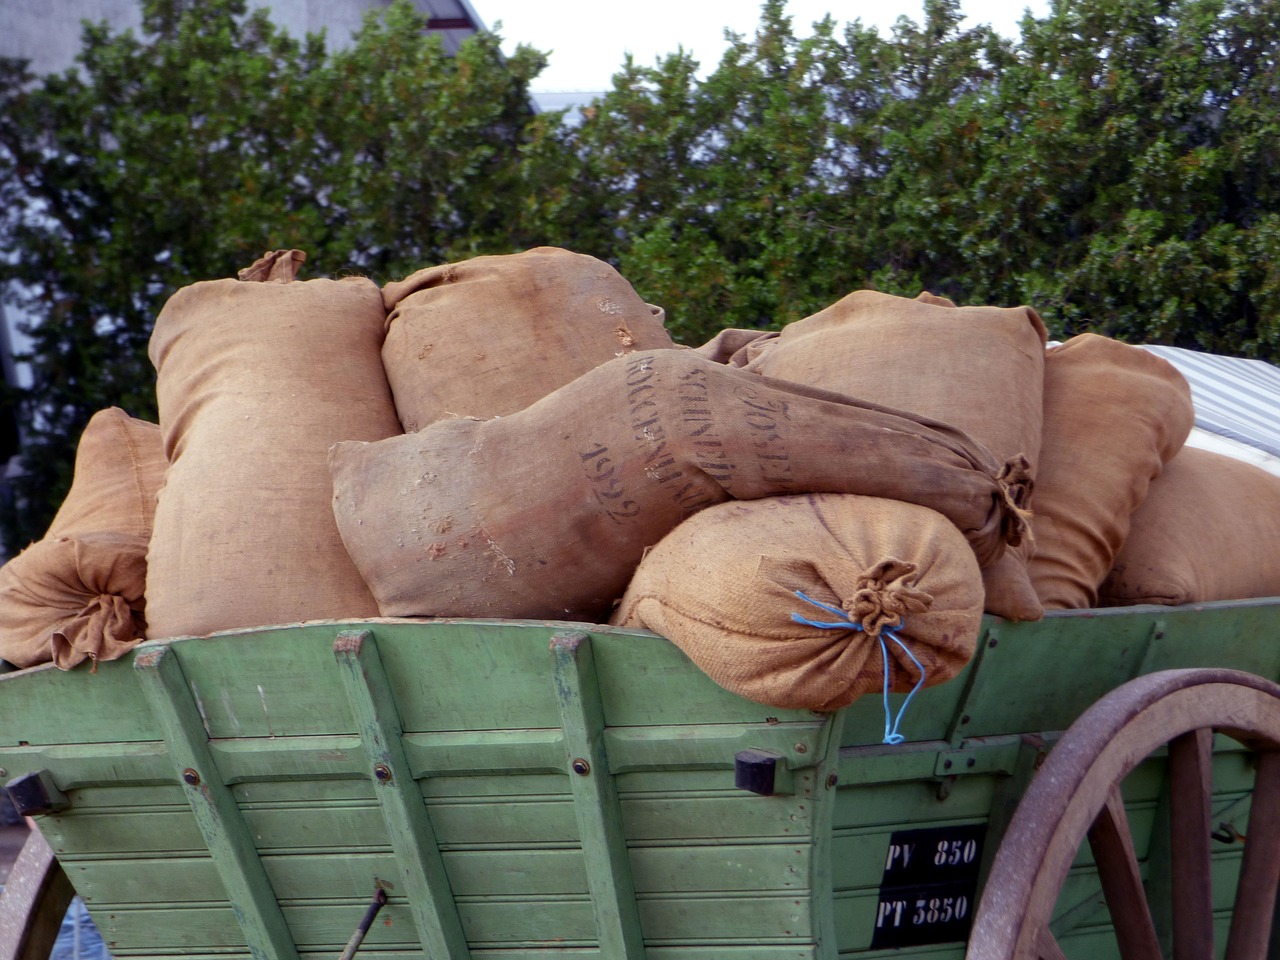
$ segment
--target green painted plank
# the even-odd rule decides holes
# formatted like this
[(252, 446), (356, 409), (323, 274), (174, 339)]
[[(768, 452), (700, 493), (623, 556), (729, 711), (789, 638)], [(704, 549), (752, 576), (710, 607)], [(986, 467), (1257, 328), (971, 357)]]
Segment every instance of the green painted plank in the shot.
[[(638, 907), (652, 945), (813, 943), (807, 912), (797, 899), (786, 895), (769, 897), (641, 898)], [(503, 899), (494, 897), (460, 901), (459, 912), (467, 937), (477, 951), (486, 946), (526, 944), (544, 947), (554, 942), (568, 946), (597, 947), (593, 910), (588, 899)], [(177, 905), (154, 909), (100, 910), (94, 917), (105, 939), (129, 944), (131, 950), (187, 950), (197, 952), (244, 946), (230, 908)], [(363, 912), (364, 904), (355, 902), (287, 905), (283, 911), (303, 950), (332, 949), (335, 955), (342, 949)], [(393, 897), (373, 925), (361, 950), (376, 953), (382, 947), (415, 948), (418, 942), (410, 907), (400, 897)], [(610, 960), (619, 957), (603, 948)]]
[(805, 799), (786, 795), (763, 797), (738, 790), (728, 795), (686, 797), (678, 796), (622, 797), (620, 804), (625, 833), (630, 842), (654, 839), (679, 838), (694, 840), (722, 839), (728, 843), (751, 837), (807, 837), (809, 817)]
[[(161, 811), (176, 809), (189, 810), (183, 784), (175, 782), (142, 786), (102, 786), (73, 788), (76, 810), (97, 809), (131, 810), (145, 808)], [(75, 775), (73, 771), (67, 774), (74, 779)]]
[(676, 847), (631, 847), (630, 852), (633, 879), (638, 896), (660, 893), (777, 892), (782, 894), (802, 891), (808, 886), (814, 852), (810, 846), (790, 843), (770, 843), (750, 846), (729, 844)]
[(1183, 667), (1226, 667), (1242, 670), (1275, 680), (1280, 678), (1280, 646), (1272, 642), (1260, 642), (1261, 638), (1275, 637), (1277, 633), (1276, 605), (1274, 599), (1270, 604), (1254, 603), (1209, 604), (1175, 608), (1159, 608), (1152, 612), (1162, 627), (1160, 634), (1153, 639), (1143, 664), (1144, 672)]
[[(824, 724), (813, 722), (800, 724), (722, 724), (697, 727), (693, 737), (689, 728), (668, 726), (605, 731), (604, 741), (611, 768), (622, 774), (655, 770), (673, 774), (688, 770), (725, 770), (720, 783), (731, 785), (735, 753), (750, 746), (782, 753), (790, 770), (810, 766), (818, 752)], [(496, 774), (505, 782), (509, 777), (563, 773), (563, 733), (556, 730), (470, 731), (404, 735), (401, 744), (414, 777), (471, 779)], [(366, 763), (360, 739), (354, 735), (219, 739), (208, 746), (227, 783), (364, 778)], [(164, 743), (154, 741), (0, 748), (0, 763), (8, 779), (39, 770), (48, 770), (65, 791), (104, 785), (114, 786), (171, 784), (172, 772)]]
[(590, 633), (597, 678), (607, 727), (618, 727), (687, 724), (800, 722), (814, 718), (809, 711), (780, 709), (753, 702), (721, 688), (699, 670), (679, 648), (664, 638), (642, 631), (630, 633), (591, 627)]
[[(1275, 678), (1280, 670), (1280, 653), (1255, 639), (1276, 631), (1280, 605), (1273, 599), (1178, 608), (1130, 608), (1051, 614), (1036, 623), (1014, 623), (985, 619), (1004, 646), (982, 652), (999, 654), (974, 677), (974, 709), (964, 736), (1062, 729), (1079, 709), (1138, 670), (1201, 665), (1228, 666)], [(537, 681), (540, 657), (556, 627), (547, 623), (379, 622), (359, 625), (377, 633), (399, 695), (406, 694), (404, 728), (415, 732), (457, 730), (548, 728), (557, 724), (554, 697)], [(162, 645), (173, 650), (194, 684), (214, 738), (352, 733), (348, 718), (335, 718), (325, 707), (338, 693), (338, 681), (316, 664), (319, 649), (327, 649), (337, 626), (308, 624), (220, 635), (215, 642), (192, 638), (141, 644), (138, 654)], [(610, 727), (803, 719), (804, 712), (772, 711), (721, 690), (692, 665), (675, 646), (646, 632), (591, 626), (607, 719)], [(158, 739), (154, 723), (136, 713), (137, 687), (127, 659), (67, 673), (42, 668), (0, 675), (0, 744), (105, 742)], [(972, 669), (954, 680), (920, 692), (903, 722), (909, 740), (947, 739)], [(878, 743), (883, 727), (879, 698), (871, 695), (850, 706), (844, 734), (849, 745)], [(1048, 662), (1078, 679), (1066, 700), (1035, 696)], [(496, 681), (504, 696), (478, 699), (469, 693), (489, 678)], [(433, 683), (446, 668), (457, 684)], [(231, 683), (236, 675), (252, 675), (253, 683)]]
[(467, 960), (469, 953), (431, 819), (404, 753), (398, 712), (376, 643), (368, 630), (341, 633), (332, 646), (348, 701), (360, 729), (370, 776), (377, 782), (376, 792), (390, 842), (400, 868), (399, 874), (426, 955), (455, 960)]
[[(547, 623), (438, 621), (392, 622), (351, 624), (375, 632), (399, 703), (403, 705), (402, 727), (411, 733), (556, 727), (559, 720), (553, 692), (541, 682), (546, 646), (557, 627)], [(163, 646), (178, 655), (213, 739), (354, 734), (350, 718), (328, 711), (328, 704), (342, 697), (339, 680), (319, 664), (341, 625), (320, 623), (231, 632), (211, 641), (193, 637), (142, 644), (137, 654)], [(769, 709), (724, 691), (694, 667), (672, 643), (646, 632), (592, 625), (611, 726), (642, 726), (683, 723), (756, 723), (808, 719), (807, 712)], [(5, 695), (0, 698), (0, 746), (17, 745), (19, 736), (31, 743), (86, 743), (160, 739), (154, 723), (136, 713), (137, 684), (127, 659), (99, 665), (96, 673), (34, 669), (0, 676)], [(479, 687), (502, 692), (500, 696), (476, 698), (470, 692)], [(450, 685), (436, 682), (441, 674), (456, 678)], [(44, 719), (41, 727), (29, 723), (35, 716)]]
[(168, 811), (120, 811), (109, 813), (82, 812), (75, 809), (61, 815), (38, 818), (40, 829), (60, 858), (70, 855), (103, 854), (126, 856), (143, 853), (202, 854), (208, 852), (205, 838), (190, 807)]
[(562, 633), (550, 640), (554, 686), (564, 732), (565, 760), (570, 779), (576, 817), (600, 949), (610, 957), (644, 960), (644, 943), (617, 790), (608, 764), (604, 735), (605, 723), (590, 637), (582, 633)]
[(142, 696), (129, 659), (99, 663), (95, 672), (87, 666), (73, 671), (58, 671), (52, 664), (0, 675), (0, 747), (10, 747), (29, 744), (91, 743), (161, 739), (157, 724), (146, 711), (137, 709)]
[(840, 785), (846, 789), (871, 784), (934, 779), (939, 755), (950, 748), (950, 744), (940, 739), (894, 745), (877, 744), (866, 746), (843, 748), (840, 753), (840, 761), (837, 769)]
[[(812, 851), (791, 843), (753, 846), (645, 847), (631, 851), (637, 894), (797, 892), (806, 888)], [(133, 903), (195, 903), (221, 900), (226, 897), (212, 860), (205, 856), (66, 861), (63, 866), (87, 903), (126, 906)], [(588, 887), (583, 859), (576, 848), (554, 850), (470, 850), (443, 855), (456, 897), (497, 896), (586, 895)], [(394, 854), (353, 849), (313, 855), (288, 854), (262, 857), (264, 867), (280, 902), (327, 898), (361, 902), (367, 899), (370, 877), (395, 878), (396, 868)]]
[[(809, 816), (805, 799), (787, 796), (760, 797), (736, 791), (727, 795), (703, 796), (660, 795), (624, 797), (619, 802), (626, 835), (631, 846), (677, 841), (690, 844), (717, 843), (734, 846), (754, 840), (792, 842), (807, 837)], [(439, 842), (447, 849), (484, 845), (526, 846), (530, 844), (577, 845), (579, 833), (571, 800), (513, 795), (510, 799), (428, 801), (427, 808)], [(84, 854), (204, 851), (206, 844), (188, 807), (163, 809), (105, 806), (71, 810), (61, 816), (45, 818), (42, 827), (58, 852)], [(261, 853), (339, 847), (391, 849), (380, 808), (371, 800), (303, 803), (281, 801), (244, 803), (241, 808), (244, 821)]]
[(198, 713), (179, 664), (167, 649), (161, 648), (134, 659), (135, 669), (153, 715), (165, 736), (176, 775), (187, 784), (187, 798), (208, 850), (212, 853), (239, 926), (255, 960), (296, 960), (294, 941), (283, 918), (244, 821), (211, 756)]
[[(1053, 631), (1041, 630), (1032, 636), (1018, 623), (993, 624), (987, 632), (981, 662), (972, 673), (972, 684), (960, 706), (956, 729), (960, 736), (973, 737), (1064, 730), (1086, 709), (1105, 694), (1137, 673), (1150, 632), (1150, 623), (1142, 618), (1116, 618), (1102, 626), (1091, 618), (1075, 617), (1044, 621), (1055, 625)], [(1052, 684), (1052, 695), (1048, 695), (1051, 676), (1070, 676), (1071, 684)]]
[[(1049, 612), (1041, 621), (1015, 623), (985, 616), (979, 655), (960, 675), (946, 683), (920, 691), (908, 709), (903, 728), (909, 741), (1063, 730), (1101, 695), (1140, 673), (1179, 667), (1216, 666), (1249, 671), (1273, 679), (1280, 677), (1280, 647), (1256, 641), (1259, 636), (1274, 635), (1280, 627), (1280, 605), (1274, 597), (1257, 600), (1213, 603), (1174, 608), (1154, 606)], [(884, 720), (879, 696), (866, 696), (847, 708), (844, 741), (849, 747), (878, 743)], [(1047, 663), (1054, 672), (1073, 676), (1072, 685), (1054, 687), (1054, 697), (1042, 696)], [(896, 710), (903, 698), (890, 697)]]
[(735, 754), (746, 748), (770, 750), (782, 755), (788, 768), (793, 770), (812, 766), (820, 755), (823, 739), (829, 726), (826, 722), (817, 720), (804, 723), (709, 724), (694, 726), (674, 726), (612, 728), (604, 730), (603, 737), (610, 770), (619, 775), (651, 768), (672, 771), (691, 769), (719, 769), (731, 772), (727, 780), (731, 785)]
[(845, 786), (842, 780), (837, 793), (837, 804), (833, 824), (834, 829), (866, 827), (877, 824), (894, 825), (907, 825), (935, 820), (985, 819), (990, 812), (994, 789), (994, 778), (986, 776), (957, 778), (944, 800), (940, 798), (938, 781)]

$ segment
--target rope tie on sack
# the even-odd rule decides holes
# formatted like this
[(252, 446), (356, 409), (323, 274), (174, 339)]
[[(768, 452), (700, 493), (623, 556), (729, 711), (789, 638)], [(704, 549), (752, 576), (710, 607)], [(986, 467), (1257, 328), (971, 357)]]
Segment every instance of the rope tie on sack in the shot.
[[(884, 743), (894, 745), (904, 742), (905, 738), (899, 731), (900, 724), (912, 699), (925, 682), (925, 668), (897, 635), (896, 628), (880, 624), (873, 630), (881, 648), (883, 665), (883, 683), (882, 694), (885, 717)], [(894, 642), (906, 654), (919, 670), (919, 678), (894, 718), (889, 702), (890, 683), (889, 654), (886, 637)], [(806, 602), (830, 613), (838, 618), (836, 622), (812, 620), (792, 611), (791, 619), (796, 622), (821, 629), (850, 629), (870, 633), (861, 622), (853, 620), (847, 612), (842, 609), (807, 596), (801, 590), (796, 590), (795, 595)], [(901, 617), (897, 625), (901, 627)]]
[(1029, 505), (1034, 487), (1033, 472), (1028, 458), (1022, 453), (1004, 462), (996, 477), (1000, 500), (1005, 508), (1005, 516), (1002, 526), (1003, 538), (1006, 543), (1012, 546), (1033, 542), (1031, 523), (1032, 512)]

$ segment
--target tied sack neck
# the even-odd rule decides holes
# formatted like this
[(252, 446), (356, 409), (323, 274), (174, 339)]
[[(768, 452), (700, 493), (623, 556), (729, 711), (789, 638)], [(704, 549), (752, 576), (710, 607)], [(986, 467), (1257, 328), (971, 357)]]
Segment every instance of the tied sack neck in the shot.
[(797, 593), (802, 599), (841, 618), (837, 623), (814, 621), (793, 613), (792, 620), (823, 628), (853, 627), (872, 637), (879, 637), (882, 631), (897, 629), (902, 626), (908, 613), (927, 611), (933, 601), (932, 595), (916, 586), (918, 570), (916, 563), (886, 558), (861, 574), (851, 595), (841, 599), (839, 608)]
[(1020, 546), (1024, 541), (1030, 545), (1033, 541), (1030, 522), (1032, 515), (1029, 506), (1034, 488), (1034, 480), (1029, 459), (1023, 454), (1018, 454), (1005, 462), (996, 477), (999, 498), (998, 505), (1003, 507), (1001, 530), (1005, 542), (1011, 546)]

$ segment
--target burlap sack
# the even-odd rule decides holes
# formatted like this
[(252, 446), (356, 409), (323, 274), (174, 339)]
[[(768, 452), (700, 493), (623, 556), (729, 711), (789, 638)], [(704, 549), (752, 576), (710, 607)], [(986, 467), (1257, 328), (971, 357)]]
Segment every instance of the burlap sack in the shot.
[(202, 635), (221, 630), (305, 620), (373, 616), (378, 608), (344, 550), (331, 513), (327, 450), (336, 440), (377, 440), (400, 432), (379, 355), (385, 318), (379, 288), (369, 279), (291, 281), (282, 277), (264, 281), (219, 280), (194, 284), (177, 292), (161, 310), (149, 351), (156, 368), (161, 428), (171, 465), (159, 502), (147, 561), (148, 636)]
[(112, 408), (97, 412), (88, 423), (77, 446), (73, 482), (45, 537), (28, 547), (0, 568), (0, 658), (23, 668), (51, 661), (64, 670), (87, 660), (115, 660), (142, 639), (145, 620), (145, 557), (154, 515), (156, 497), (167, 467), (158, 426), (128, 416), (123, 410)]
[[(951, 423), (988, 447), (999, 460), (1025, 456), (1033, 478), (1040, 448), (1044, 354), (1047, 335), (1042, 320), (1032, 308), (961, 307), (926, 292), (914, 300), (863, 289), (853, 293), (818, 313), (786, 326), (772, 345), (747, 364), (747, 369), (766, 375), (822, 387)], [(1031, 544), (1027, 541), (984, 570), (987, 611), (1014, 620), (1034, 620), (1044, 615), (1025, 568)]]
[(1024, 527), (1000, 468), (988, 452), (952, 427), (811, 388), (771, 380), (702, 359), (692, 351), (662, 350), (612, 360), (515, 415), (487, 420), (444, 420), (418, 433), (369, 444), (339, 443), (333, 450), (334, 509), (344, 541), (386, 615), (525, 617), (591, 620), (607, 615), (644, 553), (682, 519), (713, 503), (795, 492), (854, 492), (922, 503), (948, 516), (971, 541), (980, 559), (993, 560)]
[(1100, 590), (1099, 603), (1104, 606), (1143, 604), (1175, 604), (1280, 596), (1280, 478), (1248, 462), (1185, 445), (1151, 482), (1145, 501), (1132, 513), (1129, 534)]
[[(724, 688), (770, 706), (825, 711), (843, 707), (862, 694), (883, 689), (885, 663), (880, 640), (889, 653), (890, 690), (909, 692), (921, 678), (930, 686), (953, 677), (972, 656), (981, 624), (983, 592), (977, 560), (954, 525), (930, 509), (905, 502), (839, 494), (814, 494), (723, 503), (683, 521), (643, 558), (611, 622), (648, 628), (672, 640), (706, 673)], [(797, 596), (797, 592), (843, 612), (840, 617)], [(830, 629), (796, 621), (793, 614), (812, 622), (838, 624)]]
[(701, 346), (693, 349), (701, 356), (709, 360), (735, 367), (747, 366), (760, 352), (777, 339), (778, 332), (755, 329), (726, 328)]
[(53, 661), (60, 669), (69, 669), (86, 660), (115, 660), (142, 640), (145, 629), (146, 538), (122, 534), (92, 533), (76, 537), (50, 536), (32, 544), (0, 570), (0, 622), (3, 628), (0, 656), (21, 668)]
[(47, 531), (50, 536), (76, 536), (95, 532), (117, 533), (146, 538), (151, 535), (158, 493), (164, 482), (167, 462), (158, 425), (131, 417), (122, 410), (114, 407), (97, 412), (89, 421), (78, 443), (72, 485)]
[(1046, 609), (1088, 608), (1097, 605), (1099, 590), (1128, 534), (1131, 514), (1145, 499), (1150, 482), (1182, 447), (1195, 420), (1189, 384), (1169, 362), (1144, 349), (1093, 334), (1083, 334), (1048, 350), (1045, 369), (1043, 442), (1036, 482), (1035, 512), (1032, 521), (1036, 547), (1028, 566), (1033, 585)]
[(403, 429), (411, 433), (442, 419), (461, 416), (491, 417), (513, 414), (603, 362), (625, 354), (675, 346), (663, 324), (664, 311), (643, 301), (629, 283), (609, 265), (595, 258), (552, 247), (539, 247), (519, 254), (483, 257), (420, 270), (402, 281), (385, 285), (383, 296), (388, 315), (383, 360)]

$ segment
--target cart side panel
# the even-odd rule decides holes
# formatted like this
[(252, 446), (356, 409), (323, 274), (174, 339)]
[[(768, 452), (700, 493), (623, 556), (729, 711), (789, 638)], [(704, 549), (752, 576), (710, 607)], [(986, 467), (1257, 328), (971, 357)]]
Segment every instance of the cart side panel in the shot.
[[(664, 639), (605, 629), (591, 636), (595, 675), (609, 719), (599, 734), (604, 768), (617, 798), (611, 816), (620, 826), (639, 927), (650, 957), (769, 959), (816, 957), (815, 861), (824, 850), (814, 839), (815, 764), (832, 748), (830, 717), (753, 705), (713, 685)], [(581, 834), (582, 797), (573, 790), (577, 767), (548, 648), (562, 625), (378, 623), (349, 625), (368, 632), (386, 669), (395, 710), (388, 729), (398, 743), (433, 832), (449, 890), (444, 892), (474, 956), (596, 955), (601, 932), (593, 901), (597, 880)], [(142, 654), (161, 646), (179, 664), (214, 772), (199, 770), (200, 788), (227, 792), (300, 954), (340, 953), (376, 887), (387, 889), (389, 902), (366, 940), (368, 950), (418, 952), (421, 905), (409, 896), (380, 795), (381, 782), (369, 759), (367, 722), (354, 712), (335, 665), (335, 636), (351, 633), (340, 624), (311, 626), (142, 645)], [(93, 676), (32, 672), (5, 681), (0, 697), (16, 731), (31, 729), (33, 712), (61, 699), (53, 722), (0, 747), (9, 776), (44, 769), (70, 799), (70, 808), (39, 819), (116, 957), (245, 953), (245, 939), (225, 890), (225, 872), (192, 805), (190, 791), (149, 713), (129, 662), (104, 665)], [(735, 787), (734, 756), (745, 748), (773, 751), (780, 758), (778, 794), (764, 798)], [(94, 713), (105, 702), (114, 708), (106, 723)], [(79, 687), (93, 688), (92, 697), (70, 696)]]

